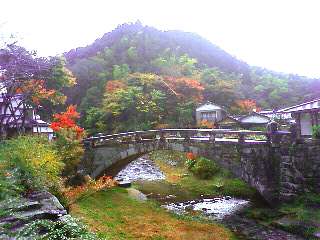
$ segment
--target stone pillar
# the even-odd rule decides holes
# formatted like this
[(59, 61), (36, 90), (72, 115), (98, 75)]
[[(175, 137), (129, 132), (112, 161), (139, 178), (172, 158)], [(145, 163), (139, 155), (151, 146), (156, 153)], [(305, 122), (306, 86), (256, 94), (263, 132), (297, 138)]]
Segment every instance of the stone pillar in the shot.
[(161, 129), (160, 132), (159, 148), (160, 149), (165, 149), (166, 145), (165, 131)]
[(210, 132), (209, 141), (209, 142), (214, 144), (215, 142), (215, 133), (214, 132)]
[(295, 112), (294, 117), (296, 121), (296, 123), (297, 127), (296, 125), (297, 133), (297, 139), (301, 139), (301, 113), (296, 113)]
[(268, 141), (270, 141), (272, 145), (279, 145), (279, 144), (281, 140), (281, 136), (277, 134), (278, 128), (278, 123), (277, 123), (273, 121), (271, 122), (267, 125), (267, 131)]
[(138, 142), (142, 142), (142, 137), (140, 133), (135, 133), (134, 138), (135, 142), (140, 143)]
[(291, 134), (290, 136), (291, 138), (291, 142), (294, 143), (297, 141), (298, 134), (297, 129), (297, 125), (298, 124), (294, 123), (292, 125), (291, 123), (289, 130)]
[(238, 142), (240, 144), (244, 144), (245, 142), (245, 134), (243, 133), (239, 133), (239, 137)]

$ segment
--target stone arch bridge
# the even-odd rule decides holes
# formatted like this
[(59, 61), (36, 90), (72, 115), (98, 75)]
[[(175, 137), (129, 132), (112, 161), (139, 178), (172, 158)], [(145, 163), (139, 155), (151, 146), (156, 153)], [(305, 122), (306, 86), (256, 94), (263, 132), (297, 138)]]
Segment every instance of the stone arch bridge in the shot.
[(217, 129), (164, 129), (160, 130), (138, 131), (107, 135), (100, 134), (84, 140), (86, 151), (82, 167), (94, 178), (101, 176), (112, 166), (123, 165), (144, 154), (156, 150), (175, 150), (183, 152), (189, 152), (206, 157), (213, 160), (220, 166), (229, 170), (233, 175), (242, 179), (257, 190), (268, 202), (273, 204), (279, 201), (286, 201), (305, 191), (315, 191), (320, 192), (320, 143), (315, 141), (299, 143), (292, 139), (290, 132), (282, 132), (240, 131)]

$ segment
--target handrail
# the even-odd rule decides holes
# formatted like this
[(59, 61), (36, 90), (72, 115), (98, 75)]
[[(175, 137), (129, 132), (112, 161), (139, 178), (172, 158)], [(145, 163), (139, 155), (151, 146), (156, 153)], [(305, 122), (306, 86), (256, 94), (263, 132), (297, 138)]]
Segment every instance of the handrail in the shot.
[[(213, 143), (217, 140), (222, 141), (229, 141), (237, 139), (237, 142), (241, 144), (249, 141), (257, 143), (260, 142), (280, 142), (282, 137), (286, 135), (289, 136), (291, 132), (280, 131), (272, 132), (274, 133), (259, 131), (243, 130), (221, 129), (161, 129), (157, 130), (133, 131), (113, 134), (109, 134), (105, 135), (101, 134), (84, 139), (84, 142), (90, 142), (93, 146), (97, 143), (104, 143), (112, 141), (121, 142), (138, 142), (154, 140), (159, 140), (163, 141), (168, 140), (183, 140), (187, 142), (194, 141), (208, 141)], [(251, 135), (252, 136), (265, 136), (265, 139), (261, 139), (257, 138), (251, 141), (245, 138)]]

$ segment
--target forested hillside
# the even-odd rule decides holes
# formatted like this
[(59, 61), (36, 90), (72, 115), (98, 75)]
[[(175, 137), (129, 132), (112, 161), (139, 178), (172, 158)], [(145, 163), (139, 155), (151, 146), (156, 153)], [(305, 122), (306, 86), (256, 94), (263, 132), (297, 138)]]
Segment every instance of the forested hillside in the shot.
[(69, 103), (77, 104), (81, 113), (81, 123), (89, 132), (134, 130), (161, 127), (186, 127), (194, 125), (194, 110), (197, 104), (206, 101), (214, 102), (223, 106), (230, 111), (238, 113), (255, 107), (268, 108), (278, 108), (282, 107), (319, 96), (320, 86), (320, 81), (294, 75), (277, 73), (264, 69), (250, 66), (244, 62), (237, 59), (205, 39), (195, 34), (178, 31), (160, 31), (154, 28), (145, 26), (138, 22), (133, 24), (125, 24), (106, 34), (89, 46), (72, 50), (65, 54), (70, 69), (76, 77), (78, 84), (67, 92)]

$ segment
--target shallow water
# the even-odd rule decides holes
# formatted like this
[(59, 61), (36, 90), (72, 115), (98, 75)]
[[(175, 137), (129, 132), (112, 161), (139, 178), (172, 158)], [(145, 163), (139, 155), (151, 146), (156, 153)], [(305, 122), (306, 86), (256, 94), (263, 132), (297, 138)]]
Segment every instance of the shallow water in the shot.
[(165, 179), (165, 176), (161, 171), (158, 166), (156, 166), (154, 162), (148, 159), (146, 155), (135, 160), (130, 163), (115, 176), (116, 181), (117, 180), (123, 180), (133, 182), (140, 180), (152, 181), (161, 180)]
[(250, 205), (250, 202), (246, 200), (228, 197), (221, 197), (217, 198), (201, 199), (189, 201), (184, 202), (170, 203), (166, 205), (163, 205), (163, 207), (178, 214), (186, 214), (191, 211), (199, 211), (203, 213), (207, 217), (211, 219), (220, 220), (237, 212)]
[[(187, 201), (180, 201), (182, 200), (189, 199), (188, 194), (176, 186), (158, 180), (165, 180), (165, 175), (154, 162), (149, 159), (147, 155), (134, 160), (130, 163), (116, 175), (115, 179), (119, 179), (127, 181), (135, 182), (139, 185), (144, 186), (144, 189), (148, 188), (145, 194), (164, 203), (163, 207), (178, 214), (183, 214), (188, 212), (187, 210), (199, 211), (209, 218), (214, 219), (222, 219), (240, 210), (249, 205), (250, 202), (246, 200), (228, 197), (206, 198)], [(153, 182), (149, 184), (148, 182)]]

